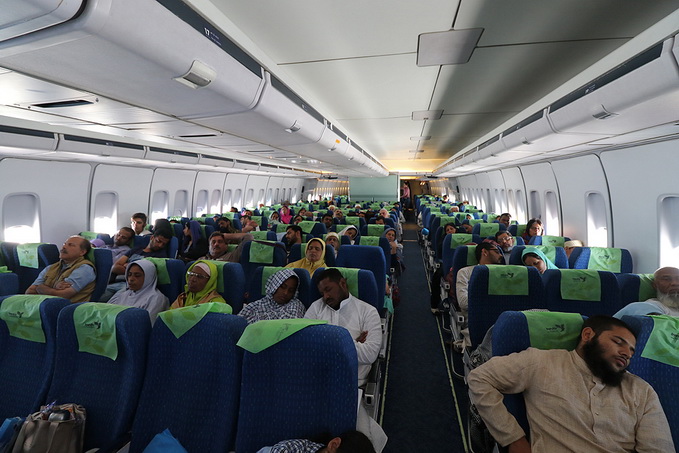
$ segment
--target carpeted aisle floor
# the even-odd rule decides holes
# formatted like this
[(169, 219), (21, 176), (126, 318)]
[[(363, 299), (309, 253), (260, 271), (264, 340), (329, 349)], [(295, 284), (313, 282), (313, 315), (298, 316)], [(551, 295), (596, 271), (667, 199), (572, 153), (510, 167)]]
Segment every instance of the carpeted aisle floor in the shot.
[(409, 222), (404, 227), (404, 261), (407, 267), (399, 282), (401, 297), (400, 304), (395, 310), (388, 360), (385, 373), (382, 426), (389, 437), (389, 441), (384, 451), (388, 453), (418, 453), (467, 452), (458, 420), (455, 397), (451, 384), (456, 388), (461, 412), (465, 417), (467, 400), (464, 387), (460, 381), (454, 383), (450, 375), (446, 358), (449, 347), (444, 345), (436, 317), (430, 312), (429, 289), (420, 246), (417, 241), (417, 226)]

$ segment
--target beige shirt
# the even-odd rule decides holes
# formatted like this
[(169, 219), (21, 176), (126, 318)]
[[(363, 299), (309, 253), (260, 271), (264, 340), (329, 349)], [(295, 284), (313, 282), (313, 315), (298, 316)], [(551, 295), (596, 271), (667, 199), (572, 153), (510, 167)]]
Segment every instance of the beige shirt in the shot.
[(470, 396), (495, 439), (504, 446), (524, 436), (524, 432), (502, 403), (502, 393), (523, 393), (526, 404), (533, 453), (585, 452), (589, 453), (642, 452), (675, 452), (668, 423), (656, 393), (644, 380), (627, 372), (619, 387), (607, 386), (591, 373), (585, 362), (575, 351), (557, 350), (541, 350), (530, 348), (525, 351), (507, 356), (495, 357), (469, 374), (468, 379)]

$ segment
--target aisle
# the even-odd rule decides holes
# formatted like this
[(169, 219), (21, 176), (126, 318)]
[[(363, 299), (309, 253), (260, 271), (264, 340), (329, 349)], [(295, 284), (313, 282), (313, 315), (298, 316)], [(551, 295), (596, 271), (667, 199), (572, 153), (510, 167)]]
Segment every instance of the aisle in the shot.
[[(413, 223), (407, 223), (404, 227), (404, 258), (407, 268), (400, 280), (401, 302), (395, 312), (384, 386), (383, 415), (381, 423), (389, 438), (385, 453), (416, 453), (467, 452), (458, 417), (456, 398), (462, 412), (466, 412), (466, 395), (459, 381), (454, 383), (449, 372), (446, 354), (449, 349), (444, 343), (437, 318), (430, 313), (429, 291), (420, 247), (417, 242), (417, 226)], [(453, 386), (457, 388), (457, 398), (453, 392)]]

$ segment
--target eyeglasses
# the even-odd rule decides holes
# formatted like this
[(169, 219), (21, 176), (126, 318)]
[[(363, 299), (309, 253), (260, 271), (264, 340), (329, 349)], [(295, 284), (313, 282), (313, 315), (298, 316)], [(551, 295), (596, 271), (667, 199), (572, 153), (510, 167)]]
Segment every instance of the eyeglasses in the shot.
[(193, 272), (187, 272), (187, 276), (190, 277), (194, 277), (204, 279), (208, 279), (211, 277), (207, 276)]

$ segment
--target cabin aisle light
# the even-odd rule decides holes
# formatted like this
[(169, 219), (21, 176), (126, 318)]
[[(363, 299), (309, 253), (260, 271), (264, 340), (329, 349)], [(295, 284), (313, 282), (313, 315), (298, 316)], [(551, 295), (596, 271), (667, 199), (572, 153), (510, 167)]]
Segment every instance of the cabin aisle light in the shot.
[(468, 62), (477, 44), (484, 29), (482, 28), (472, 28), (474, 29), (456, 30), (451, 30), (440, 32), (424, 33), (419, 35), (418, 40), (417, 65), (418, 67), (458, 64), (463, 64)]

